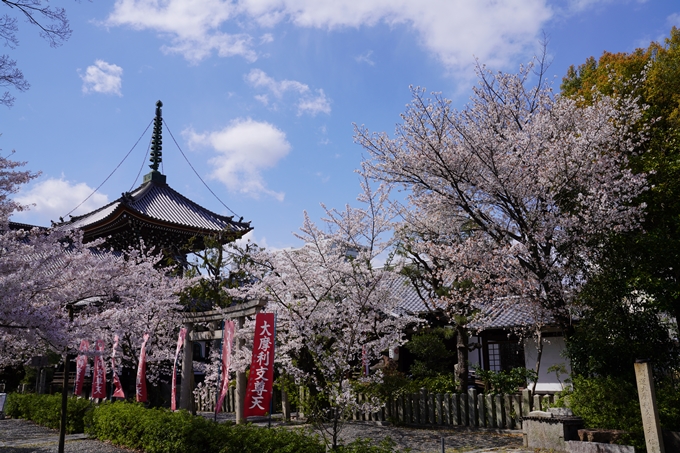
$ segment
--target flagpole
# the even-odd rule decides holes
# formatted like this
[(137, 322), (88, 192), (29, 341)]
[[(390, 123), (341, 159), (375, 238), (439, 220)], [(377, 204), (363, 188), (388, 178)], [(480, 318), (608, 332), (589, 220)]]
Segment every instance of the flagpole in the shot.
[[(277, 315), (275, 312), (274, 315), (273, 338), (272, 345), (273, 353), (274, 361), (275, 359), (275, 353), (276, 331), (276, 327)], [(268, 426), (269, 430), (271, 428), (271, 424), (273, 411), (273, 404), (274, 400), (273, 395), (273, 391), (274, 387), (272, 382), (272, 394), (270, 399), (270, 403), (269, 420)], [(274, 367), (274, 363), (272, 363), (272, 367)]]

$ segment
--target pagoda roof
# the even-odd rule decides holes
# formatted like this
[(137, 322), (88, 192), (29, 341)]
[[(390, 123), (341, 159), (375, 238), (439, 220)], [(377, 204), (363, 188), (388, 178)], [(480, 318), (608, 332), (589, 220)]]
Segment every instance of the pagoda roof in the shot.
[(158, 171), (162, 158), (162, 102), (158, 101), (156, 105), (149, 166), (152, 171), (144, 176), (144, 183), (131, 192), (126, 192), (118, 199), (96, 210), (81, 216), (73, 216), (69, 219), (53, 226), (57, 228), (78, 229), (83, 232), (85, 242), (104, 237), (107, 245), (116, 250), (121, 250), (139, 245), (141, 239), (148, 246), (174, 249), (178, 251), (204, 248), (205, 244), (204, 237), (213, 236), (222, 244), (238, 239), (251, 230), (250, 222), (234, 221), (232, 216), (223, 216), (206, 209), (185, 197), (167, 185), (166, 176)]
[(225, 241), (237, 239), (251, 230), (250, 222), (235, 221), (232, 216), (224, 216), (213, 212), (188, 199), (165, 183), (164, 178), (152, 178), (131, 192), (123, 193), (120, 198), (92, 212), (79, 216), (73, 216), (70, 220), (60, 223), (57, 227), (83, 230), (86, 241), (102, 237), (107, 237), (123, 230), (128, 230), (132, 224), (138, 227), (162, 230), (171, 235), (180, 235), (187, 238), (194, 236), (204, 237), (209, 235), (226, 234)]

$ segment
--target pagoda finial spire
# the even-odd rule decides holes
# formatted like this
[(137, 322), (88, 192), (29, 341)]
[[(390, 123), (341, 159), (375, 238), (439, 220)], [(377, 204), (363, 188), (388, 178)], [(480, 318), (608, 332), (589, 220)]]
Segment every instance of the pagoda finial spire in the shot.
[(150, 159), (151, 164), (149, 167), (154, 171), (158, 171), (159, 165), (162, 161), (162, 109), (163, 103), (159, 100), (156, 104), (156, 108), (155, 115), (153, 132)]
[(160, 100), (156, 102), (156, 107), (151, 145), (150, 159), (151, 165), (149, 165), (152, 171), (144, 176), (144, 182), (151, 181), (165, 184), (165, 175), (163, 175), (158, 171), (159, 165), (162, 161), (162, 108), (163, 104)]

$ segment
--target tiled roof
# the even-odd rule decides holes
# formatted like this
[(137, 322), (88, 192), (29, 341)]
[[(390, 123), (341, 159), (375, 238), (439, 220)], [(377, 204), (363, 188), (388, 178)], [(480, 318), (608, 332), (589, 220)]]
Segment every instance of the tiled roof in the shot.
[(125, 194), (113, 202), (85, 215), (73, 217), (62, 225), (71, 228), (84, 228), (105, 222), (107, 218), (112, 218), (121, 210), (125, 208), (155, 221), (179, 227), (185, 227), (212, 232), (216, 232), (225, 230), (243, 234), (251, 229), (250, 222), (244, 222), (234, 221), (232, 217), (222, 216), (200, 206), (179, 193), (166, 184), (149, 181), (140, 186), (132, 192)]
[(530, 326), (535, 324), (539, 320), (542, 324), (549, 325), (554, 323), (553, 318), (536, 310), (532, 310), (522, 303), (519, 298), (507, 298), (504, 300), (498, 300), (493, 303), (486, 304), (481, 309), (481, 316), (470, 324), (470, 328), (476, 330), (503, 329)]
[[(538, 315), (532, 312), (524, 305), (519, 303), (519, 299), (513, 298), (507, 298), (502, 300), (498, 300), (494, 303), (480, 304), (480, 315), (468, 326), (474, 330), (505, 329), (532, 325)], [(430, 311), (408, 279), (402, 276), (396, 276), (392, 281), (392, 293), (401, 300), (395, 312), (415, 315), (423, 314)], [(548, 316), (543, 316), (544, 324), (550, 324), (554, 321)]]

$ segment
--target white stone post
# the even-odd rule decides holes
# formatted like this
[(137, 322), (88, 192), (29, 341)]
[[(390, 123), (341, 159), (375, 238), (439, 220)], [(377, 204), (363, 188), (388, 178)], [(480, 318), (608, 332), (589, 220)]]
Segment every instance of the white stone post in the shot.
[[(244, 412), (245, 396), (247, 384), (246, 373), (242, 371), (237, 371), (236, 376), (235, 409), (236, 423), (239, 424), (245, 423)], [(245, 320), (245, 316), (237, 317), (237, 326), (239, 330), (243, 328)], [(237, 342), (237, 350), (241, 350), (244, 346), (245, 340), (241, 338)]]
[(647, 450), (647, 453), (665, 453), (658, 412), (655, 397), (655, 392), (651, 366), (647, 360), (637, 360), (634, 365), (644, 432)]
[(185, 323), (184, 326), (186, 329), (186, 334), (182, 359), (180, 402), (179, 407), (193, 413), (193, 343), (191, 340), (191, 334), (193, 330), (193, 323)]

